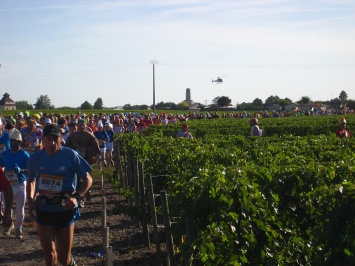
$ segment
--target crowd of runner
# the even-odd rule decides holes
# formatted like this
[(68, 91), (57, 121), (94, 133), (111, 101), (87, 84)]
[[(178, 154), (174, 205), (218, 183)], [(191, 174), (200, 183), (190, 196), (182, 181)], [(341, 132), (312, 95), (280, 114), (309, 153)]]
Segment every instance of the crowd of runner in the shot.
[[(27, 200), (29, 213), (36, 221), (39, 236), (47, 265), (55, 265), (58, 261), (63, 265), (76, 265), (71, 255), (71, 250), (74, 227), (74, 222), (80, 215), (79, 207), (84, 207), (84, 199), (89, 201), (91, 197), (90, 189), (92, 180), (90, 175), (93, 163), (97, 163), (100, 168), (114, 166), (113, 154), (115, 134), (130, 133), (142, 133), (150, 125), (162, 125), (181, 122), (182, 127), (175, 135), (179, 138), (193, 139), (192, 135), (188, 130), (187, 121), (197, 119), (230, 118), (248, 118), (251, 127), (251, 136), (262, 136), (262, 131), (259, 127), (258, 118), (280, 117), (289, 115), (282, 112), (257, 112), (251, 113), (243, 112), (239, 113), (233, 112), (226, 114), (192, 112), (180, 114), (164, 113), (160, 114), (146, 113), (84, 114), (80, 113), (67, 115), (39, 113), (31, 115), (27, 112), (17, 112), (15, 116), (0, 117), (0, 193), (2, 192), (0, 203), (0, 220), (3, 226), (3, 235), (10, 235), (15, 228), (16, 238), (23, 239), (22, 225), (25, 217), (25, 205)], [(350, 133), (346, 128), (347, 123), (344, 117), (341, 117), (336, 135), (341, 138), (350, 138)], [(339, 112), (312, 112), (308, 113), (296, 112), (292, 115), (320, 115), (339, 114)], [(16, 200), (16, 225), (12, 220), (12, 201)]]

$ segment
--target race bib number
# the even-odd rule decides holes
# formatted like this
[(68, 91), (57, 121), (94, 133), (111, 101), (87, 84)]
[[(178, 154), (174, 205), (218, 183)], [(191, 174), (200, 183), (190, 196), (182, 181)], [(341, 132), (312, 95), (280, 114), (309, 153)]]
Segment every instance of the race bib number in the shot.
[(41, 174), (39, 178), (39, 182), (38, 189), (40, 193), (47, 194), (53, 194), (58, 193), (62, 191), (63, 183), (63, 177), (59, 176), (55, 176), (51, 175)]
[(18, 178), (17, 174), (13, 171), (6, 171), (5, 174), (6, 178), (7, 178), (11, 185), (17, 184), (18, 182)]

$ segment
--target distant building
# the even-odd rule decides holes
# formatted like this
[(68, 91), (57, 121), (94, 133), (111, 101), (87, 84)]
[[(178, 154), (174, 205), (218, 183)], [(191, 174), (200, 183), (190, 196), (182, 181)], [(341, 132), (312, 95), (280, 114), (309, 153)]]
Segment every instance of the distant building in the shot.
[(320, 103), (314, 102), (310, 102), (305, 104), (293, 103), (290, 104), (285, 106), (285, 111), (291, 111), (295, 110), (306, 111), (314, 111), (312, 110), (324, 111), (326, 110), (328, 106)]
[(297, 110), (299, 108), (300, 104), (295, 102), (293, 102), (285, 106), (285, 111), (290, 111)]
[(189, 104), (191, 107), (193, 103), (193, 101), (191, 99), (191, 92), (189, 88), (187, 88), (186, 91), (186, 97), (185, 102)]
[(1, 100), (0, 101), (0, 110), (16, 110), (16, 103), (11, 99), (9, 94), (6, 92), (3, 96)]
[(283, 108), (279, 105), (277, 104), (273, 104), (268, 106), (267, 105), (267, 109), (270, 111), (278, 111), (282, 109)]

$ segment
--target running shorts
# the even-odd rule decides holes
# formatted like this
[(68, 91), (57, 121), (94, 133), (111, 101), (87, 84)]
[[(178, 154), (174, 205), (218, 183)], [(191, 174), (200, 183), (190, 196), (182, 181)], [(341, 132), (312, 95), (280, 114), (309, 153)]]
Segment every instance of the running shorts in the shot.
[(107, 142), (105, 143), (106, 147), (106, 150), (109, 151), (113, 151), (113, 142)]
[(56, 228), (64, 228), (69, 226), (76, 220), (80, 217), (80, 212), (78, 208), (57, 212), (52, 212), (40, 210), (36, 209), (36, 222), (40, 224), (41, 225), (48, 226), (52, 226)]

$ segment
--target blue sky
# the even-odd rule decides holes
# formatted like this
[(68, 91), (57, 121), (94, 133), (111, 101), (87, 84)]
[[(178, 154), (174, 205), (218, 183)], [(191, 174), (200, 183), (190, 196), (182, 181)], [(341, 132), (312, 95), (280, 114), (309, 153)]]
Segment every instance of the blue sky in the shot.
[[(351, 0), (294, 1), (290, 0), (201, 1), (197, 0), (163, 1), (154, 0), (134, 1), (79, 0), (73, 1), (0, 0), (0, 94), (7, 92), (14, 101), (25, 100), (33, 104), (40, 95), (48, 95), (55, 107), (67, 106), (76, 107), (87, 101), (93, 104), (97, 98), (102, 97), (105, 107), (142, 104), (152, 105), (153, 101), (152, 60), (156, 60), (155, 71), (156, 103), (161, 101), (178, 103), (185, 99), (185, 88), (191, 88), (192, 101), (209, 104), (216, 96), (228, 96), (234, 104), (253, 101), (256, 97), (265, 101), (271, 94), (297, 101), (304, 95), (316, 101), (338, 97), (342, 90), (346, 91), (350, 99), (355, 99), (355, 2)], [(210, 81), (222, 75), (224, 82), (218, 85)]]

